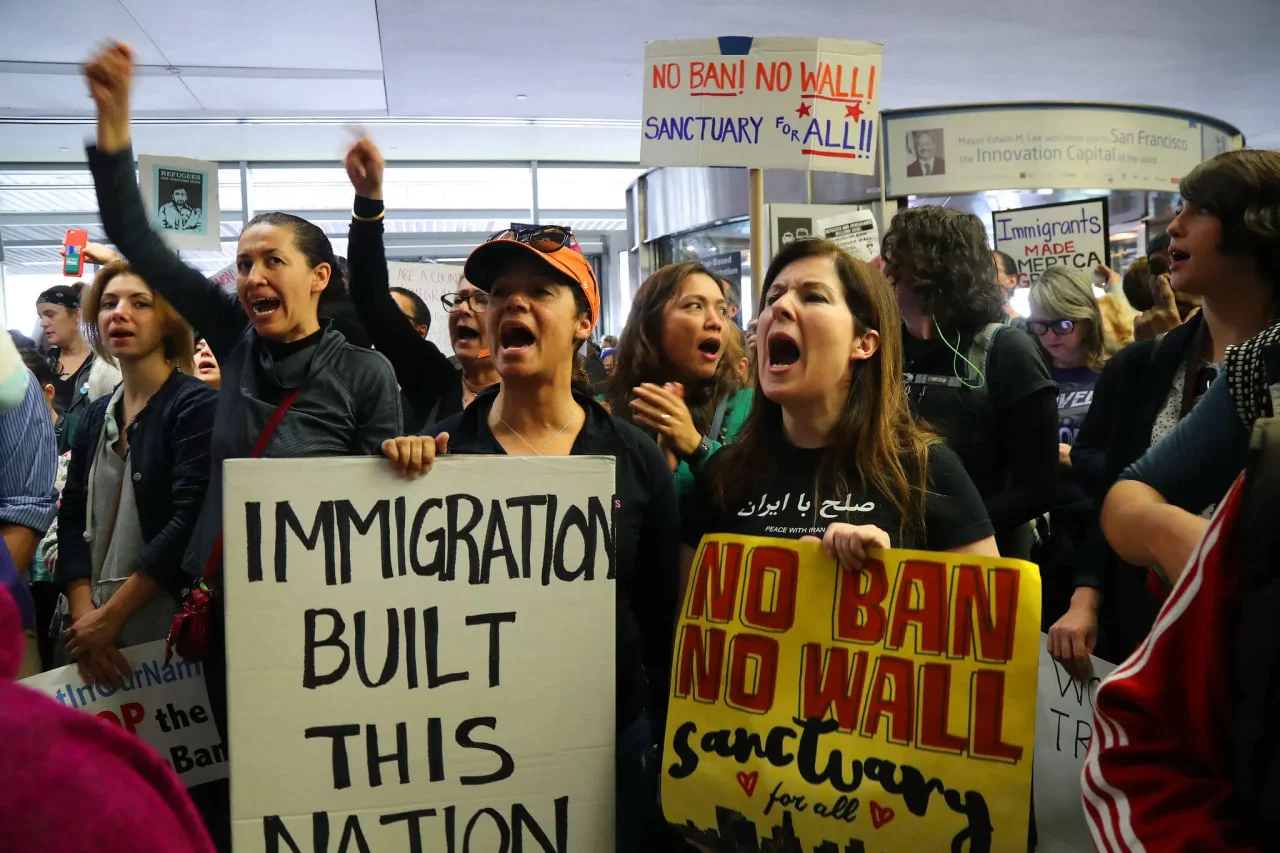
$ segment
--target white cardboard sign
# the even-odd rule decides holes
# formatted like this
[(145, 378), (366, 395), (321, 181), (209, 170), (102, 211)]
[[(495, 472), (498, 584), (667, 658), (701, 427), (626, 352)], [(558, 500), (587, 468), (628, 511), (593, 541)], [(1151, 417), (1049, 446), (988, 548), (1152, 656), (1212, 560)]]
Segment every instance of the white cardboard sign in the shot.
[(1000, 211), (992, 213), (994, 229), (994, 248), (1011, 256), (1017, 265), (1018, 286), (1028, 286), (1050, 266), (1065, 266), (1091, 275), (1097, 264), (1109, 264), (1109, 236), (1106, 200), (1100, 198)]
[(228, 777), (227, 751), (218, 734), (211, 712), (201, 664), (185, 661), (176, 655), (165, 665), (165, 641), (156, 641), (120, 650), (133, 670), (133, 675), (118, 689), (87, 685), (81, 678), (75, 665), (54, 669), (24, 680), (24, 685), (47, 695), (66, 707), (79, 709), (133, 732), (167, 761), (187, 787)]
[(220, 211), (218, 193), (218, 164), (213, 162), (181, 158), (140, 155), (138, 161), (140, 188), (152, 224), (168, 245), (177, 250), (220, 250)]
[(805, 37), (724, 37), (647, 43), (645, 52), (641, 163), (647, 165), (700, 165), (835, 171), (867, 175), (875, 172), (883, 44)]
[(1093, 850), (1094, 846), (1083, 812), (1081, 782), (1081, 774), (1092, 736), (1094, 696), (1101, 681), (1117, 666), (1092, 656), (1093, 677), (1086, 683), (1076, 681), (1047, 653), (1047, 635), (1041, 634), (1035, 744), (1033, 763), (1033, 794), (1039, 853), (1076, 853)]
[(399, 262), (387, 262), (390, 287), (402, 287), (414, 292), (425, 301), (432, 315), (432, 321), (427, 337), (446, 355), (452, 352), (448, 328), (448, 316), (441, 302), (441, 296), (458, 291), (464, 267), (437, 263)]
[(615, 586), (612, 567), (613, 459), (587, 457), (529, 458), (465, 456), (441, 458), (429, 475), (412, 482), (394, 476), (382, 459), (233, 460), (225, 463), (226, 608), (233, 841), (236, 852), (315, 849), (322, 834), (346, 850), (605, 851), (614, 849), (615, 683)]

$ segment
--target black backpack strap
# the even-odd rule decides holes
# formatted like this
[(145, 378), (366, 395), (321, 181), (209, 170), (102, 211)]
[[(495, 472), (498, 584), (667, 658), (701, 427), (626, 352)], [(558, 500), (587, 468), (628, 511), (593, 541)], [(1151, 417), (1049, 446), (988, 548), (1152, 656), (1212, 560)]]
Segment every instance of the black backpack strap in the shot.
[(1274, 807), (1280, 800), (1280, 619), (1280, 525), (1275, 524), (1276, 507), (1280, 505), (1280, 419), (1270, 418), (1255, 422), (1251, 439), (1251, 452), (1243, 489), (1241, 508), (1231, 542), (1232, 566), (1243, 573), (1234, 649), (1233, 687), (1236, 702), (1233, 732), (1233, 776), (1235, 790), (1264, 849), (1280, 847), (1280, 811)]
[(720, 401), (715, 410), (712, 422), (706, 436), (709, 440), (718, 442), (726, 412), (728, 397)]

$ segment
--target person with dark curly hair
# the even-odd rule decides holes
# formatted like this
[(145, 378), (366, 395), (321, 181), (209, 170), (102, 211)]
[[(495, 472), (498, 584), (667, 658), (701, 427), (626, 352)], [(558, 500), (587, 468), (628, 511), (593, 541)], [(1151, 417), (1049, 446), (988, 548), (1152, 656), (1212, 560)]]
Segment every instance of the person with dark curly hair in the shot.
[(982, 223), (976, 216), (940, 207), (929, 206), (899, 211), (883, 240), (882, 253), (904, 323), (904, 373), (914, 412), (942, 435), (959, 456), (982, 497), (996, 533), (1001, 555), (1028, 558), (1034, 539), (1030, 522), (1050, 508), (1057, 483), (1059, 461), (1056, 386), (1034, 340), (1023, 330), (1002, 324), (1005, 297), (997, 281), (993, 258)]

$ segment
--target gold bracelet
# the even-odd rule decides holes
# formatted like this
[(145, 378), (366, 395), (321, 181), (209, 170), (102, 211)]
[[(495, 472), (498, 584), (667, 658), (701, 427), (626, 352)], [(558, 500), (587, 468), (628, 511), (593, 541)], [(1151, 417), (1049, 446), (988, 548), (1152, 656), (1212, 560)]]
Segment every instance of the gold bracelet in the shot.
[(385, 208), (373, 217), (362, 217), (355, 214), (353, 209), (352, 218), (357, 221), (368, 222), (380, 221), (385, 217), (386, 209)]

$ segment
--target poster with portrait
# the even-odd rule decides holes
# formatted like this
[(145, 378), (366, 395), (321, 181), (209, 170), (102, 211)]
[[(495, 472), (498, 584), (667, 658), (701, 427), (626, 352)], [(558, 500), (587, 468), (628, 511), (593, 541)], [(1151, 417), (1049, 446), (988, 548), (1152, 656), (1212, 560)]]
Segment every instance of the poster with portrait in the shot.
[(218, 250), (220, 246), (220, 222), (218, 192), (218, 168), (216, 163), (182, 158), (139, 155), (138, 164), (141, 192), (153, 226), (171, 247), (178, 250)]

